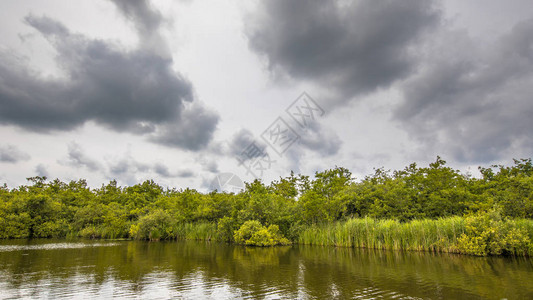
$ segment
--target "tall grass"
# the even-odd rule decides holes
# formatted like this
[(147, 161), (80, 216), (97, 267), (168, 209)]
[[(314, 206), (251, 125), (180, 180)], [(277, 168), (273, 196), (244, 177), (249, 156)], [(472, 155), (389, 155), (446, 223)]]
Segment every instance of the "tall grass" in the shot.
[[(501, 218), (497, 215), (484, 213), (466, 217), (457, 216), (437, 219), (422, 219), (409, 221), (404, 223), (390, 219), (356, 218), (341, 222), (328, 223), (320, 225), (314, 225), (303, 229), (295, 243), (307, 245), (314, 245), (396, 250), (427, 251), (435, 252), (458, 253), (483, 256), (488, 255), (500, 255), (533, 256), (533, 219), (511, 219)], [(170, 227), (166, 239), (217, 241), (219, 236), (216, 223), (202, 222), (204, 223), (180, 223)], [(82, 233), (89, 234), (103, 234), (93, 229)]]
[[(341, 222), (310, 226), (300, 234), (298, 242), (303, 244), (397, 250), (408, 250), (470, 254), (477, 255), (503, 254), (525, 256), (533, 256), (533, 220), (527, 219), (508, 219), (480, 226), (476, 221), (475, 217), (463, 217), (456, 216), (434, 220), (428, 219), (414, 220), (404, 223), (393, 220), (379, 220), (367, 217)], [(474, 244), (468, 244), (472, 240), (478, 241)], [(472, 230), (473, 226), (478, 226)]]
[(457, 238), (466, 231), (464, 218), (460, 217), (453, 217), (434, 220), (423, 219), (421, 220), (415, 220), (405, 223), (401, 223), (395, 220), (378, 220), (368, 217), (357, 219), (351, 219), (345, 222), (341, 222), (312, 226), (303, 231), (300, 235), (299, 240), (299, 244), (327, 245), (350, 247), (382, 249), (401, 250), (412, 250), (442, 252), (450, 252), (454, 253), (458, 252), (457, 246)]
[(176, 226), (175, 231), (175, 238), (183, 240), (205, 240), (203, 241), (215, 240), (216, 238), (217, 225), (214, 223), (181, 223)]

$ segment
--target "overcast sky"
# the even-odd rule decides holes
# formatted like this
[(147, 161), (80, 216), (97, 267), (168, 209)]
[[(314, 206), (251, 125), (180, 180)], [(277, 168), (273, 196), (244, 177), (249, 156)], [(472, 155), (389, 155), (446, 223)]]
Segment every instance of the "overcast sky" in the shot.
[(533, 151), (533, 6), (529, 0), (489, 1), (457, 0), (441, 1), (412, 0), (394, 1), (305, 1), (109, 0), (49, 1), (21, 0), (0, 2), (0, 182), (12, 187), (27, 183), (25, 178), (37, 175), (69, 181), (84, 178), (94, 188), (115, 178), (122, 185), (131, 185), (150, 178), (166, 187), (207, 189), (217, 174), (232, 172), (247, 182), (257, 177), (269, 182), (293, 171), (307, 175), (336, 166), (347, 167), (359, 179), (374, 172), (372, 168), (399, 169), (414, 161), (424, 166), (439, 155), (453, 167), (476, 175), (478, 165), (511, 164), (513, 158), (531, 158)]

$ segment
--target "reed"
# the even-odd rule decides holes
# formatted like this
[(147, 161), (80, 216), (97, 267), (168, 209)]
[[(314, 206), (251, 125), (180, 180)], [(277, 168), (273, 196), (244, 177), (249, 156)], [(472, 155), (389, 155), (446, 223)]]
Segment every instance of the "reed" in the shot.
[[(299, 244), (322, 245), (329, 245), (345, 247), (371, 248), (378, 249), (430, 251), (437, 252), (457, 252), (457, 239), (465, 230), (464, 218), (460, 217), (443, 218), (434, 220), (425, 219), (412, 221), (404, 223), (394, 220), (379, 220), (367, 217), (363, 218), (351, 219), (346, 221), (320, 225), (314, 225), (304, 230), (299, 237)], [(533, 221), (531, 227), (533, 233)]]
[(215, 223), (183, 223), (177, 225), (175, 229), (175, 235), (176, 239), (187, 240), (202, 240), (206, 241), (211, 240), (216, 240), (216, 235), (217, 227)]
[[(352, 219), (342, 222), (314, 225), (307, 228), (300, 234), (298, 242), (302, 244), (315, 245), (380, 249), (460, 253), (476, 255), (498, 255), (503, 254), (521, 256), (533, 256), (533, 219), (505, 219), (484, 224), (476, 223), (475, 219), (480, 217), (463, 217), (455, 216), (446, 218), (414, 220), (404, 223), (394, 220), (380, 220), (367, 217)], [(473, 245), (468, 243), (469, 239), (474, 239), (483, 243)], [(478, 226), (474, 231), (468, 230), (467, 225), (468, 221), (473, 226)]]

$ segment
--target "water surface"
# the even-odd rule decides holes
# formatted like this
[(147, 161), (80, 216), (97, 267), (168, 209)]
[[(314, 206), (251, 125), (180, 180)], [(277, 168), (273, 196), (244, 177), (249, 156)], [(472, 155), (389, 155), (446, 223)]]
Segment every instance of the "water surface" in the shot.
[(69, 242), (62, 240), (12, 240), (0, 242), (0, 299), (21, 298), (150, 298), (155, 299), (178, 298), (214, 298), (221, 299), (244, 298), (259, 298), (268, 299), (291, 298), (417, 299), (533, 299), (533, 259), (492, 257), (485, 258), (417, 252), (401, 252), (313, 246), (303, 246), (264, 248), (248, 248), (217, 243), (197, 242), (77, 241)]

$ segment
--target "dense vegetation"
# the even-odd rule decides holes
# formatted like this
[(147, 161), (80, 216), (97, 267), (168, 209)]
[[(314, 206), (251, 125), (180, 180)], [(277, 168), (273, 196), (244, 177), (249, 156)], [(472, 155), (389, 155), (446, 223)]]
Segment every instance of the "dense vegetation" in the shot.
[(314, 177), (292, 174), (267, 185), (257, 180), (246, 184), (245, 190), (238, 194), (214, 192), (203, 194), (191, 189), (164, 189), (151, 180), (129, 187), (119, 187), (115, 181), (96, 189), (89, 189), (84, 179), (65, 183), (58, 180), (47, 181), (46, 177), (31, 177), (29, 185), (11, 189), (4, 185), (0, 190), (0, 238), (31, 238), (62, 237), (160, 239), (192, 239), (215, 240), (265, 246), (292, 242), (395, 249), (412, 249), (467, 253), (476, 255), (499, 254), (533, 255), (533, 167), (531, 159), (515, 160), (514, 166), (494, 166), (480, 169), (481, 177), (475, 178), (448, 167), (442, 159), (438, 158), (427, 167), (419, 167), (414, 163), (402, 170), (392, 172), (381, 169), (359, 181), (354, 180), (349, 170), (340, 167), (316, 173)]

